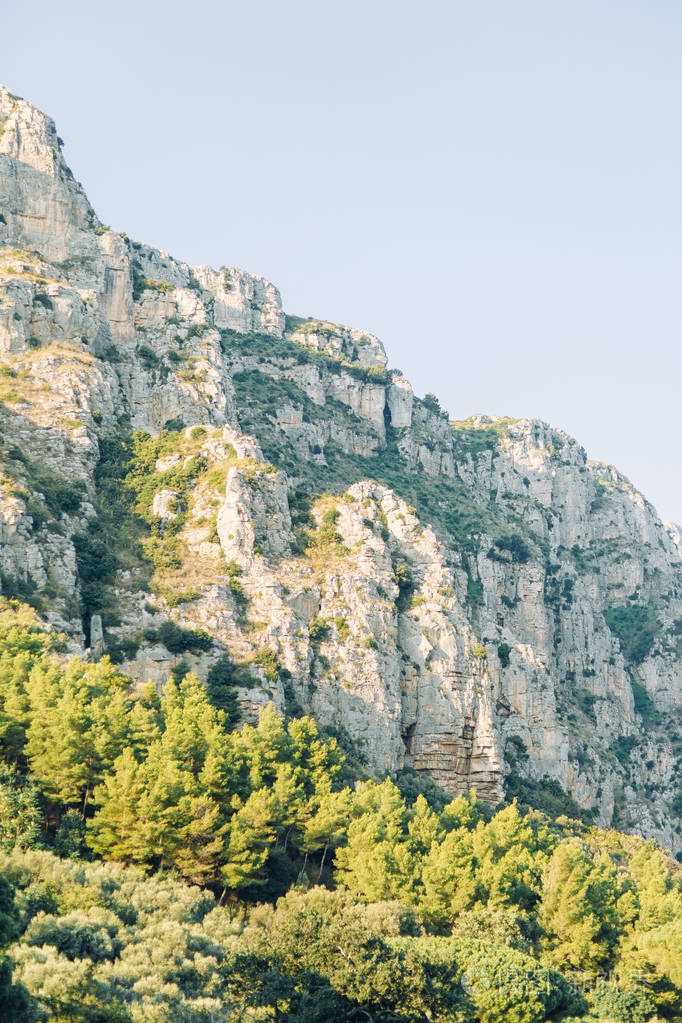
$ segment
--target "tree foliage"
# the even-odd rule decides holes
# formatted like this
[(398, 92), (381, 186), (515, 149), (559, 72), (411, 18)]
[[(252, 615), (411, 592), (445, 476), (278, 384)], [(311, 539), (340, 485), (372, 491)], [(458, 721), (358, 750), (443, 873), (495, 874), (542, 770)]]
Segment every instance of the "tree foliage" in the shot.
[[(533, 1023), (569, 1015), (597, 1020), (677, 1019), (682, 1011), (682, 883), (680, 869), (656, 844), (510, 805), (493, 814), (472, 795), (453, 799), (409, 771), (397, 780), (372, 778), (308, 717), (286, 720), (268, 705), (256, 723), (235, 730), (228, 697), (235, 677), (229, 657), (220, 658), (205, 683), (190, 672), (169, 680), (160, 694), (150, 685), (137, 692), (106, 658), (95, 664), (65, 657), (63, 639), (41, 626), (32, 611), (13, 603), (0, 607), (0, 870), (18, 890), (14, 912), (10, 887), (0, 885), (0, 941), (11, 942), (11, 963), (0, 961), (0, 1018), (29, 1020), (36, 1011), (48, 1019), (124, 1023), (224, 1019), (433, 1021)], [(577, 977), (582, 995), (570, 988)]]

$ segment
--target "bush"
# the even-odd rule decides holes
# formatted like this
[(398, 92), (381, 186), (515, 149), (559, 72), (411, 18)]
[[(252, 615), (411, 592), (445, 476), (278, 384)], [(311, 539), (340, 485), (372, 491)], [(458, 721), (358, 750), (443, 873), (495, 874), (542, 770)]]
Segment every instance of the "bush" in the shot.
[(467, 574), (467, 599), (474, 610), (483, 604), (483, 587), (482, 582), (479, 578), (474, 578), (471, 574)]
[(501, 643), (497, 649), (498, 657), (500, 661), (500, 666), (504, 669), (509, 666), (510, 660), (511, 646), (506, 643)]
[(109, 656), (113, 664), (120, 664), (127, 660), (132, 659), (136, 656), (140, 645), (139, 641), (131, 637), (107, 637), (106, 649)]
[(443, 411), (439, 401), (435, 394), (428, 392), (423, 399), (423, 405), (430, 411), (436, 414), (440, 415)]
[(658, 712), (645, 687), (639, 683), (631, 679), (635, 710), (643, 718), (644, 722), (651, 722), (657, 720), (659, 716)]
[(552, 819), (567, 817), (571, 819), (591, 823), (594, 817), (594, 811), (582, 809), (572, 796), (565, 792), (559, 782), (545, 775), (540, 782), (520, 777), (515, 771), (507, 748), (504, 753), (512, 766), (512, 770), (505, 780), (505, 793), (508, 800), (517, 799), (520, 806), (541, 811)]
[(142, 364), (149, 370), (159, 368), (161, 361), (157, 354), (147, 345), (141, 345), (138, 349), (137, 353)]
[(341, 542), (341, 537), (335, 528), (337, 522), (339, 517), (339, 511), (335, 508), (330, 508), (323, 514), (318, 536), (320, 545), (337, 544)]
[(638, 745), (638, 739), (634, 736), (618, 736), (611, 745), (609, 749), (616, 757), (622, 766), (627, 766), (632, 750)]
[(155, 291), (159, 293), (164, 294), (174, 290), (176, 286), (173, 283), (156, 279), (144, 278), (142, 282), (142, 289)]
[(330, 625), (327, 619), (320, 617), (316, 617), (309, 622), (309, 638), (312, 643), (319, 643), (327, 639), (330, 633)]
[(656, 1006), (646, 990), (643, 986), (630, 989), (623, 989), (605, 981), (600, 981), (588, 995), (594, 1011), (600, 1019), (607, 1020), (611, 1023), (646, 1023), (656, 1017)]
[(184, 431), (186, 424), (180, 417), (175, 417), (167, 420), (164, 425), (163, 429), (169, 433), (178, 433)]
[(487, 556), (492, 560), (501, 561), (511, 561), (520, 564), (525, 564), (530, 560), (532, 551), (529, 546), (522, 536), (518, 534), (507, 534), (509, 535), (499, 537), (490, 549)]
[[(15, 767), (11, 767), (0, 760), (0, 848), (8, 852), (16, 846), (31, 848), (41, 845), (41, 828), (43, 820), (39, 804), (39, 795), (37, 787), (33, 782), (22, 775)], [(4, 735), (2, 744), (6, 756), (11, 751), (4, 745)]]
[(395, 776), (395, 783), (407, 805), (412, 806), (420, 795), (424, 797), (431, 808), (437, 812), (441, 812), (450, 800), (450, 796), (427, 774), (423, 772), (418, 772), (410, 766), (406, 766)]
[(277, 681), (282, 670), (278, 656), (271, 648), (261, 648), (254, 657), (254, 662), (262, 668), (266, 679), (272, 682)]
[(156, 632), (156, 637), (167, 649), (170, 653), (177, 654), (188, 652), (197, 653), (209, 650), (213, 644), (213, 640), (204, 630), (198, 629), (191, 630), (178, 626), (175, 622), (165, 621)]
[(209, 699), (214, 706), (226, 713), (228, 726), (233, 726), (241, 716), (241, 706), (234, 688), (237, 683), (234, 663), (228, 653), (222, 655), (208, 673), (206, 680), (206, 692)]
[(42, 602), (35, 582), (31, 577), (23, 578), (5, 573), (0, 572), (0, 589), (4, 597), (17, 600), (36, 608), (40, 609)]
[(70, 480), (44, 465), (40, 465), (32, 460), (17, 448), (12, 448), (8, 453), (10, 457), (15, 458), (23, 464), (27, 478), (27, 484), (33, 492), (42, 494), (44, 505), (53, 517), (59, 518), (62, 513), (71, 514), (77, 511), (80, 507), (86, 492), (86, 486), (83, 480)]
[(69, 810), (64, 814), (54, 839), (54, 850), (61, 858), (76, 859), (82, 858), (87, 851), (85, 844), (85, 821), (81, 813), (75, 810)]
[(655, 613), (652, 609), (636, 605), (629, 605), (609, 608), (604, 611), (604, 617), (609, 628), (618, 640), (625, 660), (635, 664), (641, 663), (649, 656), (655, 641), (659, 626)]
[(83, 607), (83, 611), (92, 613), (100, 610), (107, 602), (107, 587), (113, 583), (116, 569), (116, 560), (110, 549), (109, 542), (97, 520), (96, 521), (89, 523), (88, 532), (73, 537)]
[(461, 985), (471, 999), (473, 1012), (468, 1018), (484, 1020), (488, 1023), (541, 1023), (549, 1017), (569, 1010), (587, 1008), (583, 1000), (574, 996), (569, 985), (559, 973), (544, 969), (537, 961), (517, 950), (469, 938), (454, 936), (450, 938), (416, 937), (391, 939), (390, 945), (397, 949), (406, 949), (408, 941), (429, 963), (456, 965), (461, 978)]
[(233, 595), (237, 607), (237, 611), (240, 616), (244, 614), (248, 605), (249, 599), (240, 580), (234, 575), (229, 575), (229, 587)]
[(409, 567), (403, 562), (399, 562), (394, 565), (394, 580), (399, 590), (399, 594), (396, 603), (399, 611), (404, 611), (410, 608), (414, 589), (414, 582)]

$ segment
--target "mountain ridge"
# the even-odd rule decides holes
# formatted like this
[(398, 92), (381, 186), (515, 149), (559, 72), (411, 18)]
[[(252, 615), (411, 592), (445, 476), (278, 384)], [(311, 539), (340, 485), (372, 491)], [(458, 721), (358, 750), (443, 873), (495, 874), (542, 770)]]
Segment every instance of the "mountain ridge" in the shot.
[[(281, 711), (300, 706), (349, 736), (374, 770), (396, 772), (406, 765), (427, 773), (453, 795), (474, 788), (491, 803), (515, 793), (542, 801), (557, 783), (598, 821), (655, 837), (674, 852), (682, 851), (678, 805), (682, 743), (682, 562), (678, 530), (661, 522), (649, 502), (613, 467), (589, 461), (577, 441), (540, 420), (479, 416), (452, 423), (431, 394), (419, 400), (402, 374), (389, 370), (382, 342), (366, 331), (285, 315), (278, 290), (263, 278), (236, 268), (192, 267), (103, 226), (64, 161), (54, 122), (0, 87), (0, 336), (3, 451), (0, 546), (3, 594), (31, 597), (46, 618), (69, 633), (75, 650), (111, 653), (137, 683), (162, 682), (182, 658), (203, 677), (225, 653), (239, 666), (236, 689), (247, 720), (270, 701)], [(168, 621), (209, 636), (209, 648), (173, 650), (159, 636)]]

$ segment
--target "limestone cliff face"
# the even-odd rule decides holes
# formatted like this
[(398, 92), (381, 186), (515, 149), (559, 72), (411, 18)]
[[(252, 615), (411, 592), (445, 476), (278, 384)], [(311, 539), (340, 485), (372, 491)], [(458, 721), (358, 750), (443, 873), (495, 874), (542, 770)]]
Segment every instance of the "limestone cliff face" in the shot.
[[(383, 345), (371, 334), (322, 321), (284, 315), (278, 290), (266, 280), (238, 269), (191, 267), (103, 227), (64, 162), (53, 123), (33, 107), (0, 89), (0, 564), (3, 592), (31, 600), (81, 648), (102, 641), (136, 681), (163, 681), (180, 658), (159, 639), (159, 626), (168, 620), (209, 633), (214, 645), (182, 654), (201, 676), (226, 651), (238, 666), (236, 680), (246, 716), (271, 700), (284, 712), (311, 711), (324, 723), (346, 731), (374, 770), (395, 772), (407, 764), (429, 773), (452, 794), (475, 788), (492, 803), (521, 785), (525, 794), (561, 787), (599, 820), (657, 837), (675, 852), (682, 849), (679, 814), (682, 701), (682, 558), (679, 535), (614, 468), (590, 462), (576, 441), (543, 423), (479, 417), (452, 423), (432, 399), (418, 400), (403, 376), (387, 369)], [(113, 516), (111, 507), (126, 490), (134, 455), (133, 430), (162, 436), (134, 502)]]

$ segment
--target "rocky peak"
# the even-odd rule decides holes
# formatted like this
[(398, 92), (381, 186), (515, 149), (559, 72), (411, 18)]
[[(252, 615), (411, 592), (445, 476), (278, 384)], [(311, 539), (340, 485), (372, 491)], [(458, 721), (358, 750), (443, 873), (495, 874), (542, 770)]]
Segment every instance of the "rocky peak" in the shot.
[(62, 155), (61, 144), (53, 121), (27, 102), (11, 95), (6, 88), (0, 86), (0, 206), (4, 219), (0, 224), (0, 244), (9, 244), (38, 253), (48, 260), (57, 262), (78, 254), (89, 255), (93, 248), (93, 231), (100, 225), (81, 187), (75, 180)]
[(367, 368), (374, 367), (385, 367), (388, 361), (383, 345), (377, 337), (367, 332), (317, 319), (288, 316), (286, 326), (287, 337), (293, 341), (352, 364)]

